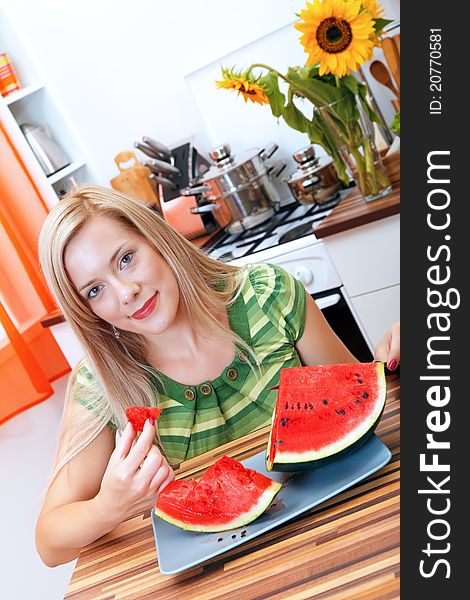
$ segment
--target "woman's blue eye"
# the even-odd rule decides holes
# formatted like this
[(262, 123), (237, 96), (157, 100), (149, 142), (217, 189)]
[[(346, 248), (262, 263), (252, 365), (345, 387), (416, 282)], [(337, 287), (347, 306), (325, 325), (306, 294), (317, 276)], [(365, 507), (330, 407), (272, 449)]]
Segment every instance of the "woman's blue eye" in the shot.
[(121, 259), (120, 264), (125, 266), (126, 265), (127, 265), (132, 261), (133, 253), (131, 252), (124, 254), (123, 257)]
[(100, 289), (100, 286), (95, 286), (89, 290), (87, 294), (87, 298), (90, 299), (95, 298), (98, 293)]

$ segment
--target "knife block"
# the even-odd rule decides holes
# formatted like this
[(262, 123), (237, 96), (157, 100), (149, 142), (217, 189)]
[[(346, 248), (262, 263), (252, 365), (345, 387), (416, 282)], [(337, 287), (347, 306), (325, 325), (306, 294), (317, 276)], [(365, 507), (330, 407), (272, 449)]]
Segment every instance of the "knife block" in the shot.
[[(112, 188), (148, 205), (155, 205), (160, 213), (162, 213), (158, 191), (150, 179), (151, 171), (149, 168), (139, 163), (134, 153), (130, 151), (126, 151), (116, 154), (115, 161), (120, 173), (110, 180)], [(133, 161), (130, 166), (125, 166), (129, 161)]]

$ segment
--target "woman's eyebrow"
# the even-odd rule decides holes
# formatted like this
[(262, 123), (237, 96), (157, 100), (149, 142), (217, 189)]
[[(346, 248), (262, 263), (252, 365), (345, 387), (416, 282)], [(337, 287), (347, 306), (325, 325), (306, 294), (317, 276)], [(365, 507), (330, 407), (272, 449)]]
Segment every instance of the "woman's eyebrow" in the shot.
[[(111, 257), (109, 261), (109, 265), (111, 265), (114, 261), (125, 245), (126, 244), (121, 244), (115, 251)], [(81, 292), (86, 288), (93, 284), (95, 280), (96, 279), (93, 279), (88, 282), (82, 286), (80, 287), (78, 291)]]

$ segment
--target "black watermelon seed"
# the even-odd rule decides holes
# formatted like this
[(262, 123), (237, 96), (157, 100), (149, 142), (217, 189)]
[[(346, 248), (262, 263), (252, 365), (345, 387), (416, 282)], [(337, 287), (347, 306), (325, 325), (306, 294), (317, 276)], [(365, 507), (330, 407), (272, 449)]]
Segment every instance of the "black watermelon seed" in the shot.
[(300, 411), (301, 406), (300, 402), (297, 403), (297, 407)]
[(218, 538), (217, 542), (218, 541), (219, 542), (223, 541), (223, 538)]
[(368, 398), (369, 396), (370, 395), (366, 392), (365, 391), (362, 395), (363, 398)]
[(294, 410), (294, 405), (291, 405), (291, 409)]
[(232, 539), (236, 539), (236, 534), (234, 534), (230, 537), (232, 537)]
[(327, 399), (323, 399), (322, 402), (324, 405), (327, 405), (328, 403)]
[(279, 440), (275, 443), (279, 444), (283, 444), (283, 440)]
[(361, 381), (363, 380), (358, 379), (357, 382), (360, 384), (364, 383)]
[(313, 404), (311, 403), (309, 403), (309, 409), (313, 410), (311, 409), (313, 409)]
[(288, 409), (289, 407), (288, 403), (286, 401), (285, 409)]
[(355, 373), (356, 378), (357, 377), (360, 377), (360, 374), (359, 373)]
[(241, 537), (245, 537), (247, 532), (245, 531), (247, 530), (245, 530), (241, 532)]
[(304, 404), (304, 409), (307, 409), (308, 407), (307, 403)]
[(281, 424), (281, 426), (286, 426), (286, 425), (289, 420), (288, 418), (282, 418), (280, 422)]
[(345, 414), (345, 410), (343, 409), (342, 408), (340, 412), (342, 412), (340, 413), (344, 415)]

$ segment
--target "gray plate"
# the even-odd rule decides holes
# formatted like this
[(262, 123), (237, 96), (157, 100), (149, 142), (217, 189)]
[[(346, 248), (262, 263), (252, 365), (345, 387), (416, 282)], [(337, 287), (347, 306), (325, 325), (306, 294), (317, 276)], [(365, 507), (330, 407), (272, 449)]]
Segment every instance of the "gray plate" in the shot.
[(285, 483), (271, 505), (258, 519), (242, 528), (216, 533), (206, 533), (185, 531), (161, 519), (152, 510), (152, 522), (159, 562), (160, 572), (164, 574), (174, 574), (195, 566), (246, 542), (293, 518), (350, 487), (380, 469), (390, 461), (391, 452), (374, 434), (366, 444), (349, 455), (339, 458), (335, 461), (321, 468), (297, 473), (268, 473), (265, 469), (265, 450), (242, 462), (247, 467), (253, 469), (275, 480)]

